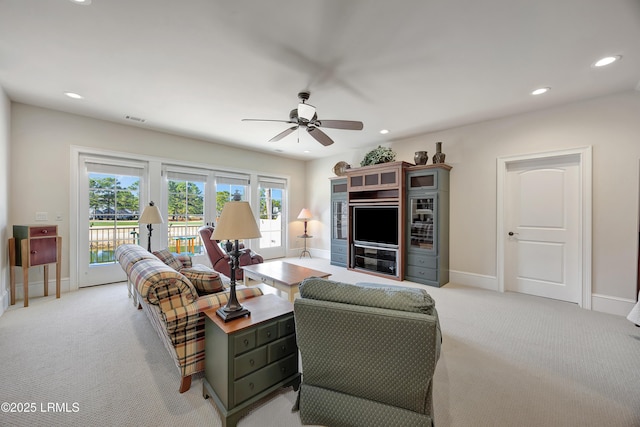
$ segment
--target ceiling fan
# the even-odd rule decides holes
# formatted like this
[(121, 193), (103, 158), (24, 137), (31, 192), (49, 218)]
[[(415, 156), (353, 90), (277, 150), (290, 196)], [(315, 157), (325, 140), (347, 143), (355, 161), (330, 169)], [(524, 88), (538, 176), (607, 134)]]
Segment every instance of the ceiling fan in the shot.
[(287, 129), (270, 139), (269, 142), (279, 141), (280, 140), (301, 127), (304, 127), (311, 136), (323, 145), (328, 146), (335, 142), (319, 128), (328, 128), (348, 130), (363, 130), (363, 123), (359, 121), (335, 120), (320, 120), (317, 118), (316, 107), (306, 103), (310, 96), (310, 91), (301, 91), (298, 95), (300, 102), (297, 109), (291, 110), (288, 120), (252, 119), (241, 119), (244, 121), (257, 121), (280, 122), (293, 124), (295, 125)]

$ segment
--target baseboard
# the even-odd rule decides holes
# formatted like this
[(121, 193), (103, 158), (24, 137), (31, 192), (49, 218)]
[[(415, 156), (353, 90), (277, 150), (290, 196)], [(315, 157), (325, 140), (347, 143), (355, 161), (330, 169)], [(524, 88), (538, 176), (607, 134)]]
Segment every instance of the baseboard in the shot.
[(592, 294), (592, 310), (625, 317), (629, 314), (636, 303), (636, 301), (634, 300), (616, 297), (597, 294)]
[[(312, 258), (326, 259), (330, 259), (330, 250), (311, 248), (307, 248)], [(298, 248), (296, 249), (291, 249), (287, 251), (287, 257), (293, 258), (296, 257), (300, 257), (300, 256), (304, 248)]]
[(0, 316), (8, 309), (10, 300), (9, 292), (5, 289), (2, 289), (0, 293)]
[(497, 277), (472, 273), (450, 270), (449, 273), (449, 282), (488, 290), (498, 291)]
[[(634, 300), (597, 294), (592, 294), (592, 310), (609, 314), (617, 315), (626, 317), (636, 303)], [(452, 270), (450, 272), (450, 282), (467, 286), (489, 290), (498, 291), (498, 283), (496, 277)]]
[[(35, 282), (29, 281), (29, 299), (36, 297), (40, 297), (44, 296), (44, 290), (43, 281), (39, 281)], [(20, 282), (16, 282), (16, 304), (17, 304), (24, 299), (23, 284)], [(60, 285), (61, 293), (66, 293), (70, 291), (70, 278), (61, 278)], [(55, 280), (49, 280), (48, 292), (49, 296), (55, 296), (56, 290), (56, 285)], [(7, 299), (9, 296), (7, 293)]]

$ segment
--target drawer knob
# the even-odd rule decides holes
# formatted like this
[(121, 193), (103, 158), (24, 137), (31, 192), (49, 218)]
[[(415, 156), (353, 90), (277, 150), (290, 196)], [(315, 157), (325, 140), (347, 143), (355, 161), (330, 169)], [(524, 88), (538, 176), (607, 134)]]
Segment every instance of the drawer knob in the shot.
[(249, 363), (252, 367), (253, 366), (255, 365), (255, 361), (252, 359), (251, 358)]
[(47, 234), (48, 232), (48, 230), (44, 229), (42, 231), (43, 234)]
[(249, 342), (248, 339), (244, 339), (243, 343), (244, 343), (245, 346), (248, 346)]
[(286, 372), (286, 368), (285, 367), (281, 367), (281, 369), (280, 369), (282, 373)]
[(249, 388), (253, 390), (254, 389), (254, 385), (255, 384), (251, 383), (249, 384)]
[(281, 348), (281, 349), (284, 353), (286, 351), (286, 347), (284, 344)]
[(37, 251), (36, 250), (32, 250), (31, 253), (32, 254), (37, 254)]

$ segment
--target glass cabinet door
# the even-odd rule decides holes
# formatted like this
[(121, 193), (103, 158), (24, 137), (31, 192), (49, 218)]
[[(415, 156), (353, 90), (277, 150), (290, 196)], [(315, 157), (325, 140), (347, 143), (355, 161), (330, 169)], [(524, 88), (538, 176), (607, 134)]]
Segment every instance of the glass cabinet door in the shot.
[(436, 240), (435, 216), (437, 199), (436, 194), (428, 195), (413, 196), (409, 198), (410, 232), (410, 247), (428, 250), (436, 250), (435, 244)]
[(338, 201), (332, 201), (333, 205), (332, 209), (333, 213), (332, 224), (332, 239), (345, 240), (345, 242), (347, 238), (348, 220), (348, 215), (347, 200), (340, 200)]

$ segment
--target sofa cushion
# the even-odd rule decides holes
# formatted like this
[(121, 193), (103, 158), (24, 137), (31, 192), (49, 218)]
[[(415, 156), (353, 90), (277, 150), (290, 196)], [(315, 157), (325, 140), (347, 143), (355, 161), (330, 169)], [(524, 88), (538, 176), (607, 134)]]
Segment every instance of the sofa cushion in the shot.
[(196, 289), (199, 295), (205, 295), (222, 291), (225, 288), (219, 274), (213, 270), (203, 265), (194, 265), (196, 266), (181, 269), (180, 272), (188, 279), (189, 279)]
[(420, 313), (431, 315), (435, 315), (435, 302), (425, 289), (370, 283), (361, 283), (351, 284), (318, 278), (308, 278), (303, 281), (299, 287), (301, 297), (349, 304)]
[(161, 250), (152, 252), (155, 256), (167, 265), (174, 269), (174, 270), (179, 271), (183, 268), (183, 263), (179, 260), (166, 248)]

